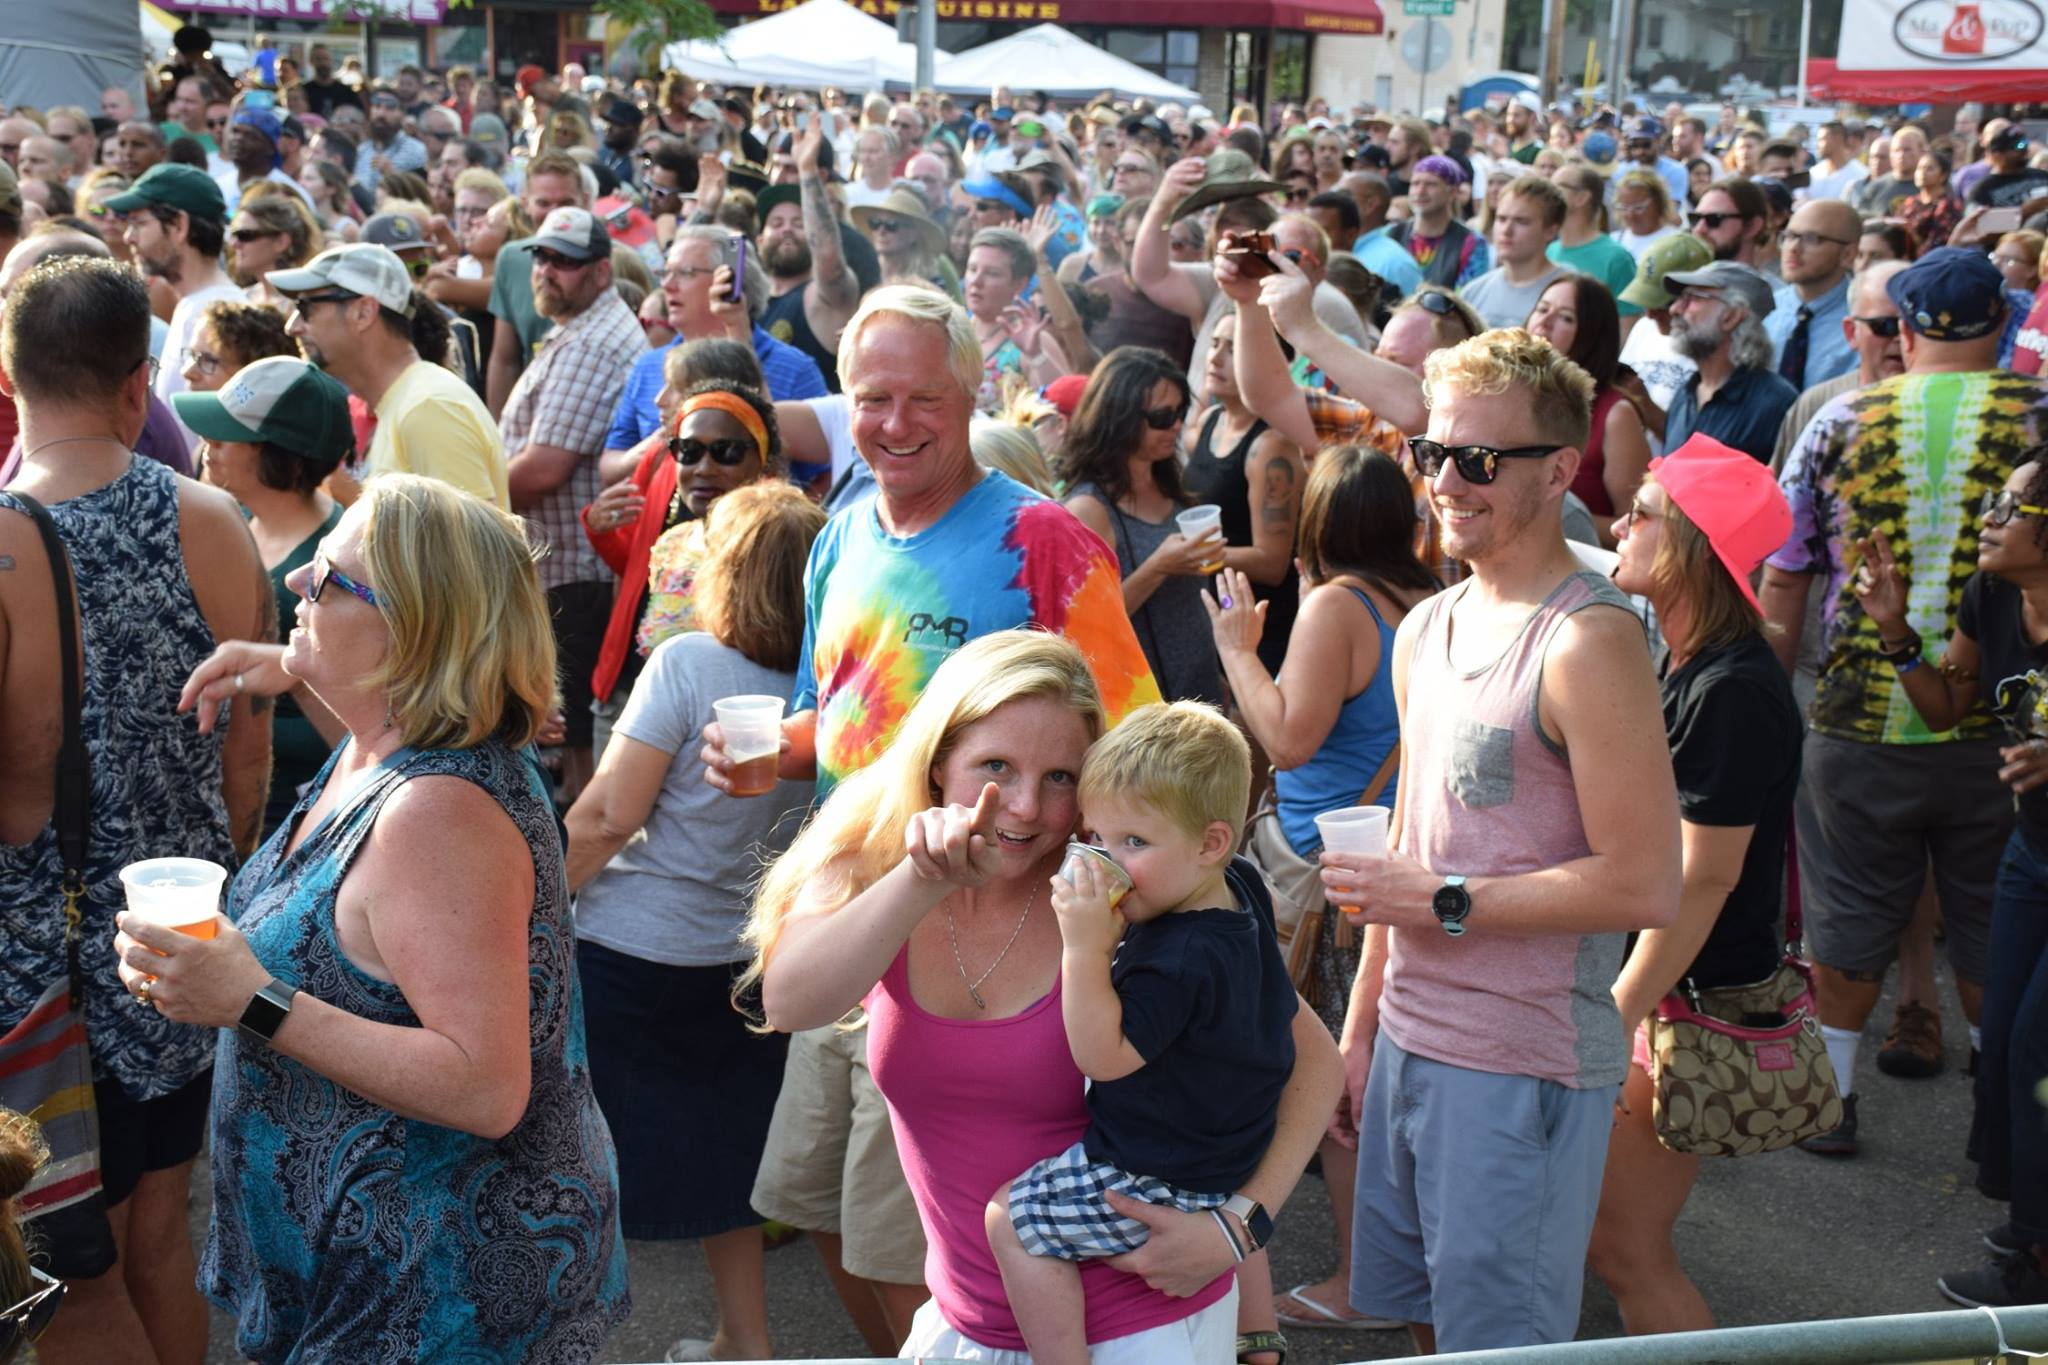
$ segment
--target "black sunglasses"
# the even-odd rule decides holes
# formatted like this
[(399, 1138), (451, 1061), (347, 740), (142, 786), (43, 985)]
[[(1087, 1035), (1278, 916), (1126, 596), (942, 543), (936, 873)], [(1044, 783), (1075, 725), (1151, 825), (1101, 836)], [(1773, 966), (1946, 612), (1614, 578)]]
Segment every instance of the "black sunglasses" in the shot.
[(1559, 445), (1535, 445), (1502, 449), (1476, 445), (1450, 446), (1424, 438), (1411, 438), (1408, 443), (1417, 467), (1425, 477), (1435, 479), (1448, 458), (1466, 482), (1475, 485), (1488, 485), (1497, 477), (1499, 460), (1511, 458), (1543, 458), (1566, 447)]
[(1880, 317), (1852, 317), (1851, 321), (1861, 324), (1866, 327), (1876, 336), (1887, 339), (1897, 337), (1900, 333), (1902, 322), (1898, 315)]
[(24, 1343), (33, 1343), (44, 1334), (65, 1296), (67, 1285), (31, 1265), (29, 1273), (36, 1288), (29, 1296), (0, 1313), (0, 1360), (12, 1360)]
[(716, 464), (728, 467), (740, 465), (759, 449), (753, 441), (734, 438), (706, 442), (694, 438), (674, 437), (668, 441), (669, 452), (678, 463), (685, 466), (697, 464), (708, 456)]
[(283, 234), (269, 230), (251, 228), (247, 229), (236, 229), (230, 233), (231, 238), (238, 243), (244, 244)]
[(1156, 431), (1164, 431), (1170, 429), (1184, 420), (1188, 407), (1188, 403), (1184, 402), (1178, 405), (1145, 410), (1142, 414), (1143, 420), (1148, 427)]
[(1695, 226), (1703, 224), (1711, 230), (1716, 230), (1727, 221), (1739, 220), (1744, 216), (1740, 213), (1706, 212), (1695, 211), (1688, 214), (1688, 221)]
[(871, 231), (878, 232), (894, 232), (902, 226), (901, 222), (895, 219), (871, 215), (868, 224)]
[(590, 264), (590, 261), (576, 261), (561, 253), (550, 248), (536, 246), (531, 253), (531, 258), (535, 263), (550, 269), (563, 270), (579, 270)]
[(1433, 315), (1440, 317), (1453, 316), (1457, 311), (1456, 302), (1449, 293), (1438, 290), (1428, 290), (1418, 293), (1415, 300), (1420, 306)]
[(297, 310), (303, 312), (306, 306), (312, 304), (330, 302), (347, 304), (362, 296), (351, 292), (337, 291), (317, 294), (302, 294), (295, 297), (294, 303)]

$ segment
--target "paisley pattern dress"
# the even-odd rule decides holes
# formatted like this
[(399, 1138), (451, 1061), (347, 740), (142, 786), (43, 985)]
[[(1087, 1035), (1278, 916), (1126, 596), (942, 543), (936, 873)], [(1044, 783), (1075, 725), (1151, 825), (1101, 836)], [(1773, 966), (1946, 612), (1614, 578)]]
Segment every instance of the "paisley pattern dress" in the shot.
[(591, 1091), (560, 834), (532, 762), (495, 741), (468, 750), (400, 751), (366, 774), (320, 827), (287, 857), (290, 835), (332, 775), (333, 760), (231, 887), (228, 910), (261, 962), (279, 979), (355, 1015), (403, 1028), (420, 1024), (396, 985), (363, 974), (339, 947), (334, 914), (338, 889), (387, 798), (412, 777), (449, 774), (473, 782), (499, 801), (529, 844), (536, 872), (536, 898), (529, 930), (531, 1098), (513, 1131), (495, 1141), (395, 1114), (234, 1030), (220, 1030), (212, 1113), (214, 1207), (198, 1280), (209, 1298), (237, 1318), (239, 1353), (261, 1365), (304, 1362), (575, 1365), (592, 1360), (628, 1307), (613, 1141)]
[[(113, 918), (125, 905), (118, 873), (127, 863), (163, 856), (199, 857), (233, 869), (236, 862), (222, 784), (222, 748), (228, 727), (202, 737), (194, 716), (174, 713), (179, 692), (191, 672), (216, 646), (187, 576), (180, 539), (177, 476), (156, 461), (133, 457), (126, 473), (99, 488), (48, 507), (71, 561), (81, 622), (84, 662), (81, 725), (91, 764), (91, 817), (81, 947), (87, 1029), (97, 1079), (115, 1079), (135, 1101), (160, 1098), (199, 1078), (212, 1061), (211, 1031), (170, 1021), (130, 1000), (116, 974)], [(17, 1023), (65, 969), (62, 867), (52, 821), (26, 846), (0, 844), (0, 1030)], [(0, 504), (21, 510), (8, 494), (0, 491)]]

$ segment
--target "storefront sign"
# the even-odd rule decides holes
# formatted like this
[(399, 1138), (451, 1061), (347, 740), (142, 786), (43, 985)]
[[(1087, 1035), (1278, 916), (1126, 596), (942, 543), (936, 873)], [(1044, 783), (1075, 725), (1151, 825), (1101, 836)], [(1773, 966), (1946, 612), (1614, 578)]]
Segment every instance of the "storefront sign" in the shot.
[(373, 17), (379, 20), (420, 25), (438, 25), (445, 21), (447, 0), (336, 0), (331, 4), (326, 0), (156, 0), (161, 7), (174, 12), (252, 18), (267, 18), (317, 22), (335, 18), (354, 23)]

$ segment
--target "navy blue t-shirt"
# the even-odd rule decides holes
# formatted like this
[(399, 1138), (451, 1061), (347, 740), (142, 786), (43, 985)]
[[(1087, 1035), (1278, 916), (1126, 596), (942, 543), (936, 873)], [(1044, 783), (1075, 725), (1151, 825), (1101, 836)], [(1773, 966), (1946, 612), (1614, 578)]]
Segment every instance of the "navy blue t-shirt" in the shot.
[(1256, 866), (1235, 856), (1225, 874), (1237, 906), (1165, 915), (1128, 928), (1112, 965), (1112, 982), (1122, 1003), (1124, 1036), (1147, 1062), (1125, 1078), (1090, 1085), (1087, 1102), (1092, 1121), (1083, 1141), (1090, 1158), (1197, 1193), (1232, 1192), (1252, 1173), (1274, 1134), (1277, 1103), (1295, 1062), (1291, 1028), (1298, 1000), (1276, 940), (1270, 894)]

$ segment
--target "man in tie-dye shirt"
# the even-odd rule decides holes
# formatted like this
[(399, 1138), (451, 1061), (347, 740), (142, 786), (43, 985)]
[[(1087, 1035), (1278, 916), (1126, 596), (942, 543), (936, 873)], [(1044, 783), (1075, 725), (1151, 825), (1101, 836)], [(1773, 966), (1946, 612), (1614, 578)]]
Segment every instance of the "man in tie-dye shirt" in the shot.
[[(934, 289), (893, 286), (871, 292), (843, 332), (838, 354), (856, 448), (875, 476), (877, 496), (836, 514), (813, 547), (806, 573), (806, 626), (781, 771), (815, 781), (821, 802), (836, 782), (879, 756), (941, 661), (971, 640), (995, 631), (1034, 626), (1065, 635), (1088, 657), (1111, 722), (1160, 696), (1125, 610), (1116, 556), (1064, 507), (974, 463), (968, 430), (983, 369), (980, 347), (966, 312)], [(885, 1317), (895, 1341), (922, 1298), (923, 1237), (894, 1153), (886, 1110), (867, 1067), (865, 1033), (829, 1027), (795, 1034), (751, 1205), (761, 1215), (818, 1233), (821, 1254), (835, 1260), (833, 1281), (856, 1322)], [(710, 743), (707, 780), (725, 790), (730, 762)]]

